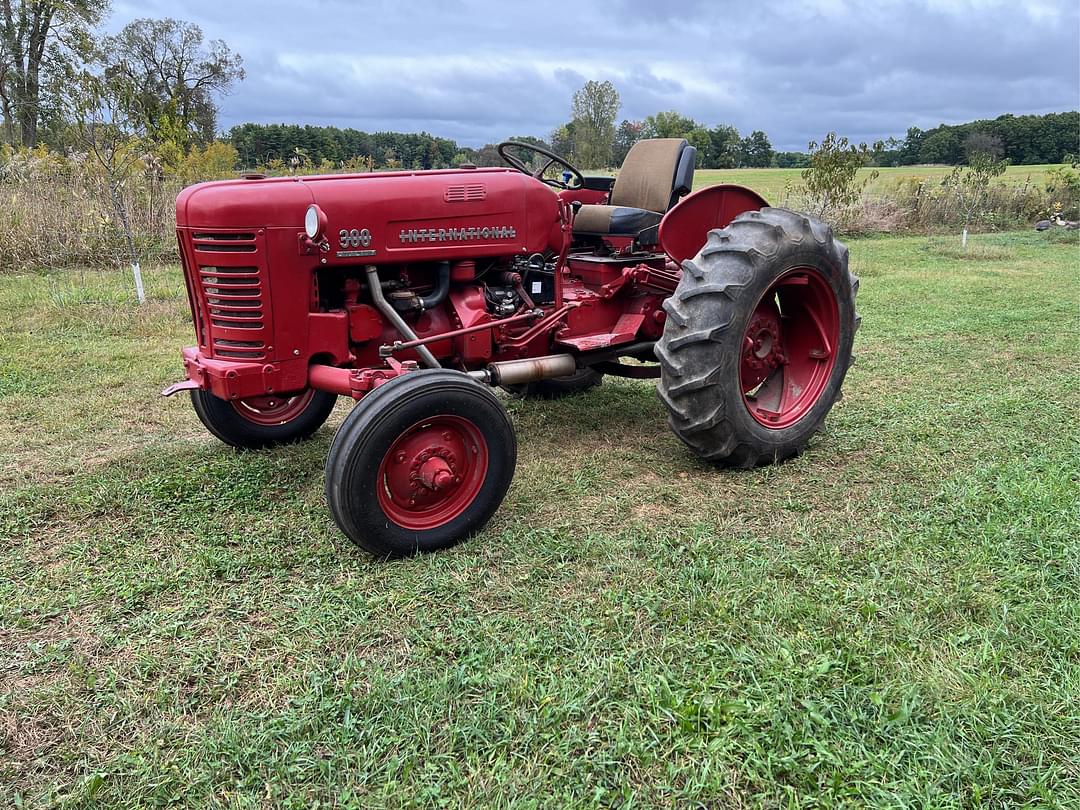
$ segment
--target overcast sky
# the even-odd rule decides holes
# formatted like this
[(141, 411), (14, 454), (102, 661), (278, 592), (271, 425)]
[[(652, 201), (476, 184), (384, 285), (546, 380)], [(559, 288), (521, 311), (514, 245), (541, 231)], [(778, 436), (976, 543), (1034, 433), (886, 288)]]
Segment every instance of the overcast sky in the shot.
[(333, 125), (368, 130), (428, 131), (474, 147), (518, 135), (545, 136), (568, 119), (571, 93), (589, 79), (612, 80), (623, 99), (619, 118), (640, 119), (655, 111), (674, 109), (708, 125), (730, 123), (744, 133), (762, 128), (778, 149), (801, 149), (830, 130), (860, 141), (904, 134), (908, 126), (929, 127), (1010, 113), (1041, 113), (1080, 107), (1080, 6), (1073, 0), (929, 0), (850, 2), (839, 0), (708, 2), (693, 0), (644, 0), (495, 2), (487, 0), (373, 0), (369, 2), (254, 0), (116, 1), (108, 27), (115, 31), (135, 17), (173, 17), (198, 23), (210, 38), (221, 38), (244, 57), (248, 78), (221, 102), (221, 128), (248, 121)]

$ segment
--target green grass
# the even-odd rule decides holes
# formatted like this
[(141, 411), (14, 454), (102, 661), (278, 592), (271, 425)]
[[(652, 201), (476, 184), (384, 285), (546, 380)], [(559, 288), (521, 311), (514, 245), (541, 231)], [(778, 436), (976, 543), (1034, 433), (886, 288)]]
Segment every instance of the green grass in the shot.
[(1080, 486), (1078, 482), (1077, 241), (1033, 232), (974, 237), (978, 259), (960, 257), (918, 237), (851, 242), (864, 320), (844, 397), (805, 455), (782, 466), (748, 472), (718, 471), (692, 458), (668, 431), (649, 384), (610, 380), (593, 393), (556, 403), (507, 401), (520, 436), (520, 468), (507, 500), (485, 532), (451, 552), (394, 563), (378, 563), (342, 540), (323, 507), (322, 465), (332, 433), (327, 428), (308, 444), (265, 453), (235, 454), (205, 434), (184, 397), (161, 400), (157, 391), (180, 374), (178, 348), (191, 338), (182, 282), (175, 267), (147, 271), (150, 305), (134, 308), (123, 272), (0, 276), (0, 804), (67, 807), (226, 806), (817, 807), (1080, 807)]
[[(732, 183), (750, 187), (772, 201), (783, 197), (786, 185), (798, 186), (802, 184), (801, 169), (748, 169), (727, 170), (701, 169), (695, 173), (694, 188), (698, 189), (719, 183)], [(939, 182), (952, 170), (952, 166), (931, 165), (923, 166), (884, 167), (877, 169), (879, 175), (867, 187), (871, 193), (885, 193), (896, 187), (903, 180), (910, 177), (917, 177)], [(1056, 166), (1051, 164), (1037, 165), (1009, 166), (999, 182), (1019, 186), (1029, 182), (1040, 189), (1044, 186), (1047, 171)], [(861, 174), (866, 177), (872, 169), (862, 169)]]

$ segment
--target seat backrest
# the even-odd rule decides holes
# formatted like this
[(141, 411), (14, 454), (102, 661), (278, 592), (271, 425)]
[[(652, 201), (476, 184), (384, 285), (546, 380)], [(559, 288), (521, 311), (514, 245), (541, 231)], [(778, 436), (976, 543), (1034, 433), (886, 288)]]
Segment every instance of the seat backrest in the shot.
[(634, 144), (623, 162), (610, 196), (609, 204), (614, 206), (638, 208), (664, 214), (679, 197), (690, 192), (696, 159), (696, 149), (680, 138), (640, 140)]

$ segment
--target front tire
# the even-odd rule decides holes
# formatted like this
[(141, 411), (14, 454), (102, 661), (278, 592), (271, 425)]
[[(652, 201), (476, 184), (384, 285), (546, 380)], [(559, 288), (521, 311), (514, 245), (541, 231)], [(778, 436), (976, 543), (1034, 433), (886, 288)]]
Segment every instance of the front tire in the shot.
[(337, 397), (333, 393), (311, 389), (291, 396), (264, 396), (232, 401), (219, 398), (207, 391), (195, 388), (191, 393), (193, 406), (197, 415), (209, 432), (225, 443), (241, 449), (257, 449), (292, 443), (308, 439), (325, 423), (334, 407)]
[(516, 463), (516, 437), (505, 409), (492, 391), (455, 370), (434, 369), (410, 372), (376, 388), (351, 411), (335, 437), (326, 462), (326, 497), (336, 524), (348, 538), (374, 555), (398, 557), (450, 547), (481, 529), (499, 507), (511, 483)]
[(800, 214), (782, 209), (767, 208), (738, 215), (726, 228), (710, 232), (706, 244), (694, 259), (684, 262), (682, 278), (674, 294), (663, 304), (669, 318), (655, 352), (662, 365), (658, 392), (669, 413), (669, 423), (676, 435), (703, 459), (730, 466), (749, 467), (781, 461), (801, 452), (819, 429), (840, 393), (851, 359), (853, 340), (859, 321), (854, 305), (859, 280), (848, 271), (848, 249), (834, 238), (829, 226)]

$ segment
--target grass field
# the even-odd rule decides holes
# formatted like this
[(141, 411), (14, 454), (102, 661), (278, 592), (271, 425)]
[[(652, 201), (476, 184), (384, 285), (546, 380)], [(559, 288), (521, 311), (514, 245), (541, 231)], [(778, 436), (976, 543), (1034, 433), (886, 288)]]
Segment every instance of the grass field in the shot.
[(182, 280), (173, 266), (147, 272), (150, 304), (133, 308), (125, 274), (70, 272), (0, 278), (0, 805), (82, 807), (193, 806), (546, 807), (1080, 807), (1080, 476), (1077, 391), (1078, 242), (1067, 233), (976, 236), (971, 256), (923, 237), (851, 242), (864, 319), (844, 397), (806, 454), (783, 466), (742, 473), (713, 469), (693, 459), (670, 433), (649, 384), (610, 380), (593, 393), (556, 403), (508, 402), (522, 442), (518, 473), (507, 500), (485, 532), (451, 552), (389, 564), (376, 562), (341, 540), (324, 508), (322, 464), (332, 433), (276, 452), (236, 454), (206, 435), (184, 397), (162, 400), (156, 393), (180, 374), (178, 349), (191, 338)]
[[(772, 201), (782, 199), (786, 184), (797, 186), (802, 184), (801, 169), (767, 169), (737, 169), (725, 170), (703, 169), (695, 172), (694, 185), (695, 189), (719, 183), (733, 183), (750, 187)], [(880, 175), (868, 185), (867, 190), (872, 193), (884, 193), (895, 187), (902, 180), (909, 177), (919, 177), (940, 182), (954, 167), (948, 166), (920, 166), (886, 167), (877, 169)], [(1009, 166), (999, 182), (1014, 185), (1022, 185), (1028, 181), (1041, 188), (1045, 184), (1046, 172), (1056, 165), (1037, 165)], [(873, 170), (864, 168), (860, 173), (864, 176)]]

